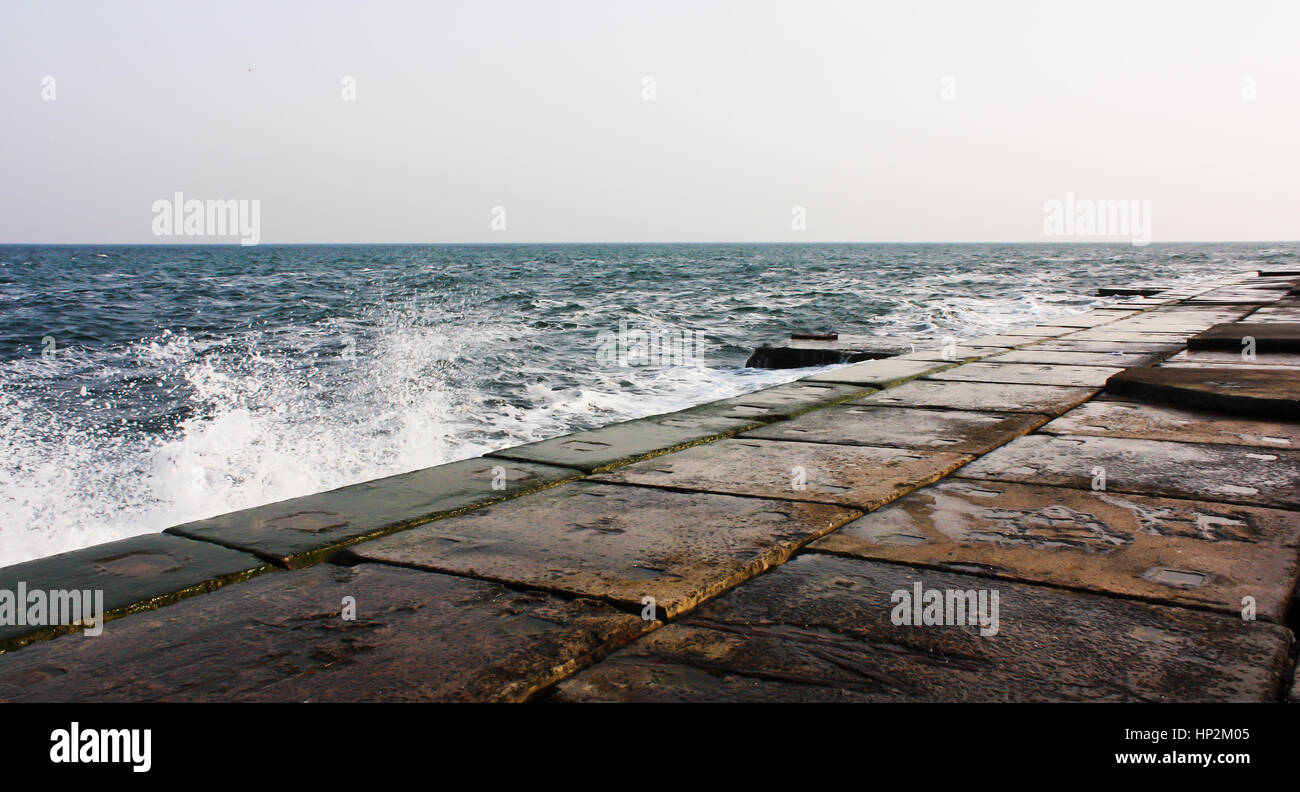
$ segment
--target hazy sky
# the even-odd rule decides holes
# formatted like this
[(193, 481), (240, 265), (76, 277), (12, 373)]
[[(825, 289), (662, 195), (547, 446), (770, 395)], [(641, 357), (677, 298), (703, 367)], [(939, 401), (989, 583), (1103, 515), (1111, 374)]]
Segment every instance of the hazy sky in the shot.
[[(915, 2), (409, 2), (5, 2), (0, 18), (0, 242), (170, 242), (152, 234), (153, 202), (183, 191), (187, 198), (260, 200), (261, 242), (773, 241), (1044, 241), (1044, 201), (1065, 198), (1150, 200), (1153, 240), (1300, 240), (1300, 2)], [(496, 206), (505, 207), (506, 230), (490, 226)], [(806, 230), (793, 229), (793, 207), (804, 207)], [(355, 79), (355, 101), (342, 97), (347, 76)], [(55, 99), (42, 99), (51, 76)]]

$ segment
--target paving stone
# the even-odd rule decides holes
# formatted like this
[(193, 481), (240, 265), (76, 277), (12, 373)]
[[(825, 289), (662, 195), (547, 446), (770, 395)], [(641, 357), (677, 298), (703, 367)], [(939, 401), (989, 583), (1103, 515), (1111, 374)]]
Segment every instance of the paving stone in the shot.
[(1146, 342), (1170, 344), (1185, 344), (1190, 333), (1168, 333), (1137, 331), (1126, 331), (1115, 329), (1110, 326), (1104, 326), (1080, 331), (1061, 338), (1060, 340), (1081, 341), (1105, 341), (1122, 343), (1139, 342)]
[(956, 345), (948, 349), (941, 347), (919, 350), (915, 352), (898, 356), (894, 359), (945, 362), (961, 362), (969, 360), (982, 358), (1007, 352), (1010, 347)]
[(489, 457), (527, 461), (573, 468), (588, 472), (605, 470), (623, 464), (727, 436), (761, 425), (760, 420), (732, 418), (683, 411), (620, 423), (493, 452)]
[(991, 347), (1014, 348), (1056, 337), (1047, 335), (1030, 336), (1026, 335), (1004, 335), (991, 335), (960, 341), (963, 345), (975, 347)]
[(1046, 416), (1033, 414), (980, 412), (957, 410), (931, 410), (880, 406), (847, 405), (814, 412), (791, 421), (773, 424), (743, 433), (740, 437), (822, 443), (926, 449), (979, 455), (1032, 430), (1048, 420)]
[[(809, 552), (711, 603), (695, 615), (653, 633), (560, 684), (552, 699), (563, 701), (1273, 701), (1279, 695), (1290, 641), (1289, 632), (1276, 624), (1098, 595), (989, 579)], [(897, 626), (891, 617), (903, 595), (913, 593), (918, 583), (927, 591), (998, 591), (999, 626), (996, 635), (984, 637), (975, 626)]]
[(985, 359), (984, 362), (992, 364), (1018, 363), (1078, 366), (1134, 367), (1151, 365), (1161, 360), (1167, 353), (1157, 352), (1148, 352), (1142, 353), (1070, 351), (1062, 350), (1045, 350), (1035, 346), (1014, 350)]
[(1279, 307), (1269, 306), (1249, 314), (1249, 321), (1253, 323), (1287, 323), (1300, 324), (1300, 307)]
[(684, 490), (829, 503), (866, 510), (880, 507), (914, 488), (936, 480), (975, 457), (968, 455), (939, 451), (737, 438), (724, 440), (637, 463), (609, 473), (593, 476), (593, 480)]
[(962, 468), (956, 475), (967, 478), (989, 479), (1090, 489), (1095, 478), (1094, 468), (1104, 468), (1106, 490), (1111, 491), (1289, 509), (1300, 509), (1300, 451), (1078, 435), (1061, 436), (1037, 434), (1021, 437)]
[(708, 403), (680, 413), (686, 415), (714, 415), (745, 420), (773, 421), (784, 420), (821, 407), (842, 402), (854, 397), (868, 394), (875, 389), (861, 385), (842, 384), (841, 380), (823, 381), (806, 378), (800, 381), (785, 384), (726, 399)]
[[(242, 581), (272, 569), (271, 565), (256, 557), (220, 546), (162, 534), (148, 534), (0, 568), (0, 591), (10, 592), (17, 603), (20, 585), (28, 592), (101, 592), (105, 622), (219, 588), (225, 584)], [(82, 628), (68, 624), (44, 626), (18, 625), (16, 613), (0, 621), (0, 653)], [(51, 611), (43, 619), (51, 621), (54, 615)], [(91, 603), (94, 607), (96, 595), (91, 593)], [(82, 618), (93, 618), (93, 614), (84, 614)]]
[(852, 401), (848, 404), (915, 407), (934, 407), (964, 410), (1035, 413), (1045, 415), (1057, 415), (1086, 400), (1096, 393), (1098, 389), (1039, 385), (968, 382), (942, 382), (927, 380), (917, 380)]
[(581, 481), (470, 512), (349, 548), (345, 553), (352, 558), (484, 578), (509, 584), (601, 599), (640, 612), (643, 597), (650, 596), (668, 617), (679, 615), (711, 597), (783, 561), (800, 546), (861, 515), (860, 511), (836, 506), (704, 493), (690, 493)]
[(1138, 598), (1241, 615), (1245, 596), (1255, 598), (1256, 617), (1282, 623), (1300, 571), (1300, 513), (1287, 511), (1002, 482), (949, 480), (918, 490), (881, 510), (864, 516), (810, 545), (809, 549)]
[(1063, 339), (1039, 343), (1025, 349), (1031, 351), (1063, 351), (1109, 353), (1120, 352), (1126, 354), (1171, 353), (1181, 350), (1185, 345), (1181, 342), (1150, 342), (1079, 340), (1068, 340)]
[(1105, 387), (1109, 393), (1177, 404), (1261, 417), (1267, 416), (1287, 420), (1300, 420), (1300, 378), (1294, 371), (1278, 367), (1262, 368), (1233, 366), (1216, 368), (1206, 367), (1162, 368), (1128, 370), (1111, 378)]
[(344, 546), (427, 522), (478, 506), (521, 495), (583, 476), (580, 470), (482, 457), (446, 464), (196, 521), (168, 529), (170, 533), (244, 550), (293, 569), (318, 562)]
[(1066, 386), (1103, 386), (1110, 376), (1125, 370), (1117, 367), (1083, 366), (1052, 364), (996, 363), (987, 361), (968, 363), (961, 366), (927, 375), (926, 380), (945, 381), (1006, 383)]
[(801, 382), (847, 383), (858, 386), (872, 386), (876, 388), (885, 388), (897, 385), (923, 375), (941, 370), (956, 365), (957, 361), (941, 362), (885, 358), (850, 365), (845, 367), (804, 378)]
[(1194, 350), (1185, 350), (1167, 358), (1160, 366), (1165, 367), (1218, 367), (1227, 366), (1300, 368), (1300, 353), (1256, 353), (1252, 359), (1246, 359), (1240, 351)]
[(1029, 327), (1012, 329), (1003, 331), (1002, 335), (1012, 337), (1027, 337), (1039, 340), (1064, 335), (1076, 331), (1075, 327), (1048, 326), (1044, 324)]
[(1088, 328), (1106, 324), (1130, 317), (1130, 312), (1125, 310), (1115, 310), (1100, 309), (1063, 317), (1043, 322), (1043, 326), (1056, 328), (1063, 327)]
[(1239, 322), (1220, 324), (1188, 339), (1187, 346), (1193, 350), (1221, 350), (1239, 352), (1246, 346), (1245, 339), (1254, 338), (1256, 353), (1291, 353), (1300, 352), (1300, 323), (1274, 322)]
[[(269, 576), (116, 623), (95, 639), (50, 642), (0, 656), (0, 701), (282, 701), (521, 701), (604, 652), (629, 641), (650, 626), (639, 617), (589, 599), (565, 599), (537, 592), (520, 592), (487, 582), (378, 565), (347, 568), (327, 564)], [(342, 619), (344, 597), (354, 597), (355, 620)]]
[(1300, 423), (1256, 420), (1235, 417), (1218, 412), (1151, 402), (1127, 400), (1119, 397), (1101, 397), (1081, 405), (1042, 427), (1039, 431), (1050, 434), (1083, 435), (1252, 446), (1267, 448), (1300, 449)]

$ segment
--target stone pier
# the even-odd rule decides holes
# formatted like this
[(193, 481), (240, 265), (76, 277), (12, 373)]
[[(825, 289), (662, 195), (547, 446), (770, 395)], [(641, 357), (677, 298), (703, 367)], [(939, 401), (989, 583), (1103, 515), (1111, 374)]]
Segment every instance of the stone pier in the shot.
[[(1300, 535), (1300, 275), (1243, 273), (1176, 290), (1110, 287), (1107, 307), (1044, 324), (842, 366), (758, 392), (200, 521), (143, 536), (0, 569), (0, 701), (1283, 701), (1294, 697), (1294, 635)], [(94, 626), (48, 623), (58, 592), (101, 591), (106, 621)], [(20, 589), (48, 593), (46, 615), (5, 613), (3, 595)]]

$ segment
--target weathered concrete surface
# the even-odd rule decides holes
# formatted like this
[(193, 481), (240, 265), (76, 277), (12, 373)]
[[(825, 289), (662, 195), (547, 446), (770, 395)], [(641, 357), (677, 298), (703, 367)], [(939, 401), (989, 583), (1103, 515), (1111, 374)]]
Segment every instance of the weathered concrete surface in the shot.
[(982, 454), (1034, 429), (1048, 420), (1046, 416), (1020, 413), (997, 413), (954, 410), (930, 410), (881, 406), (847, 405), (818, 411), (787, 422), (781, 422), (743, 433), (740, 437), (795, 441), (940, 450), (965, 454)]
[(1103, 341), (1115, 343), (1144, 343), (1185, 344), (1189, 332), (1163, 332), (1128, 330), (1113, 329), (1112, 324), (1102, 327), (1079, 331), (1069, 335), (1061, 337), (1061, 341)]
[(971, 363), (927, 375), (926, 380), (1066, 386), (1099, 387), (1106, 384), (1108, 377), (1125, 369), (1116, 367), (1063, 365), (1058, 364), (998, 363), (985, 361)]
[(896, 360), (913, 360), (951, 363), (982, 358), (1007, 352), (1011, 348), (998, 346), (981, 346), (955, 345), (950, 348), (936, 347), (929, 349), (920, 349), (916, 352), (898, 356)]
[(1291, 323), (1300, 324), (1300, 304), (1291, 304), (1283, 305), (1279, 304), (1262, 308), (1250, 314), (1248, 320), (1252, 323)]
[(833, 381), (813, 381), (810, 377), (800, 381), (783, 384), (743, 395), (709, 403), (684, 411), (680, 415), (713, 415), (744, 420), (774, 421), (787, 419), (820, 407), (834, 404), (871, 393), (874, 389), (863, 385), (844, 384)]
[(840, 335), (834, 340), (793, 339), (772, 344), (763, 344), (754, 351), (746, 362), (746, 367), (773, 369), (783, 369), (856, 362), (894, 355), (911, 350), (911, 342), (894, 338), (854, 335)]
[(1003, 331), (1002, 335), (1010, 337), (1026, 337), (1038, 340), (1060, 336), (1075, 332), (1079, 329), (1071, 327), (1039, 325), (1022, 328), (1015, 328)]
[(1253, 337), (1255, 344), (1255, 353), (1274, 352), (1291, 353), (1300, 352), (1300, 323), (1276, 322), (1236, 322), (1216, 325), (1188, 339), (1187, 345), (1190, 350), (1221, 350), (1241, 352), (1245, 346), (1245, 339)]
[(1186, 367), (1168, 367), (1128, 370), (1111, 377), (1105, 385), (1108, 393), (1260, 417), (1272, 417), (1287, 420), (1300, 420), (1300, 377), (1292, 370), (1273, 368), (1249, 368), (1242, 366), (1216, 368)]
[[(655, 632), (559, 685), (553, 699), (563, 701), (1272, 701), (1279, 695), (1290, 638), (1288, 630), (1270, 623), (1108, 597), (809, 552), (704, 607), (688, 619)], [(982, 638), (974, 626), (896, 626), (891, 620), (893, 591), (911, 592), (916, 582), (928, 590), (998, 589), (1000, 621), (998, 634)]]
[(864, 516), (810, 545), (811, 549), (871, 559), (878, 559), (1217, 610), (1241, 617), (1243, 597), (1254, 597), (1257, 617), (1283, 623), (1300, 568), (1300, 513), (1287, 511), (988, 481), (949, 480), (918, 490), (881, 510)]
[(1035, 343), (1055, 337), (1047, 335), (1013, 335), (1003, 334), (984, 336), (967, 340), (962, 340), (961, 344), (974, 347), (992, 347), (1013, 348)]
[(888, 358), (863, 362), (804, 378), (802, 382), (846, 383), (863, 387), (886, 388), (956, 365), (956, 361), (941, 362)]
[(1054, 328), (1068, 327), (1081, 328), (1090, 328), (1130, 317), (1132, 312), (1126, 310), (1106, 309), (1095, 309), (1073, 315), (1061, 317), (1043, 322), (1040, 326)]
[(727, 436), (761, 425), (762, 421), (754, 419), (740, 419), (683, 411), (620, 423), (493, 452), (488, 457), (534, 462), (578, 469), (587, 472), (606, 470), (623, 464)]
[(966, 478), (989, 479), (1090, 489), (1096, 477), (1095, 468), (1104, 468), (1106, 489), (1112, 491), (1289, 509), (1300, 509), (1300, 452), (1289, 450), (1090, 436), (1062, 436), (1037, 434), (1019, 438), (962, 468), (956, 475)]
[[(518, 592), (487, 582), (377, 565), (346, 568), (327, 564), (266, 577), (112, 624), (96, 639), (56, 641), (0, 656), (0, 701), (289, 701), (519, 701), (648, 628), (641, 618), (588, 599), (563, 599), (538, 592)], [(345, 596), (355, 599), (355, 620), (344, 620), (341, 614)]]
[(1103, 352), (1053, 350), (1040, 349), (1038, 344), (986, 358), (983, 362), (993, 364), (1020, 363), (1042, 365), (1088, 366), (1128, 368), (1150, 365), (1160, 361), (1168, 353), (1160, 352), (1134, 352), (1126, 353), (1122, 351)]
[(924, 484), (933, 482), (975, 457), (968, 455), (939, 451), (737, 438), (719, 441), (627, 466), (612, 472), (595, 476), (593, 480), (677, 489), (836, 504), (863, 510), (875, 509)]
[(1241, 351), (1185, 350), (1167, 358), (1160, 367), (1217, 367), (1228, 366), (1267, 367), (1280, 366), (1295, 369), (1300, 368), (1300, 353), (1267, 353), (1257, 354), (1251, 359), (1245, 359)]
[(1061, 339), (1036, 344), (1026, 349), (1034, 351), (1061, 351), (1107, 353), (1119, 352), (1125, 354), (1172, 353), (1185, 348), (1181, 341), (1175, 342), (1071, 340)]
[(640, 612), (643, 597), (650, 596), (670, 618), (783, 561), (798, 547), (861, 515), (860, 511), (836, 506), (585, 482), (569, 483), (525, 498), (501, 503), (349, 548), (343, 553), (354, 558), (476, 577), (537, 589), (599, 598)]
[(917, 380), (849, 402), (854, 405), (872, 405), (918, 407), (936, 407), (965, 410), (1036, 413), (1046, 415), (1057, 415), (1086, 400), (1096, 393), (1098, 389), (1038, 385), (965, 382), (945, 382)]
[(244, 550), (292, 569), (318, 562), (343, 546), (454, 514), (476, 506), (503, 500), (581, 477), (582, 471), (560, 467), (479, 457), (371, 481), (305, 497), (260, 506), (170, 528), (166, 532)]
[(1102, 397), (1081, 405), (1042, 427), (1039, 431), (1046, 434), (1087, 435), (1200, 443), (1216, 443), (1267, 448), (1300, 449), (1300, 423), (1256, 420), (1228, 415), (1220, 412), (1112, 397)]
[[(12, 592), (16, 599), (20, 583), (29, 591), (101, 591), (105, 622), (139, 611), (155, 608), (235, 582), (242, 581), (272, 569), (271, 565), (256, 557), (219, 546), (164, 534), (148, 534), (0, 568), (0, 591)], [(6, 652), (40, 640), (81, 629), (80, 625), (33, 626), (16, 624), (16, 614), (6, 614), (10, 618), (0, 619), (0, 652)], [(53, 613), (47, 611), (40, 617), (43, 623), (52, 620)]]

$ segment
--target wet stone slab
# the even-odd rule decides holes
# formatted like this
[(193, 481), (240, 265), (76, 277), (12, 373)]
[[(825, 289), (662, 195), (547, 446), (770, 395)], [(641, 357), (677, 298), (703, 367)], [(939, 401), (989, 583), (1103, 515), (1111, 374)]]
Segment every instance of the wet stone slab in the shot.
[(1255, 352), (1295, 353), (1300, 351), (1300, 323), (1274, 322), (1236, 322), (1216, 325), (1190, 338), (1187, 344), (1189, 350), (1219, 350), (1240, 352), (1248, 345), (1248, 339), (1253, 339)]
[(1009, 337), (1025, 337), (1037, 340), (1060, 336), (1077, 331), (1079, 328), (1058, 326), (1036, 325), (1030, 327), (1009, 329), (1002, 332), (1001, 335)]
[(1263, 421), (1229, 415), (1219, 412), (1106, 396), (1083, 404), (1042, 427), (1039, 431), (1046, 434), (1089, 435), (1199, 443), (1214, 443), (1284, 449), (1300, 449), (1300, 422)]
[(962, 345), (977, 347), (991, 347), (1012, 348), (1019, 347), (1049, 339), (1056, 336), (1042, 335), (1033, 336), (1027, 335), (1013, 335), (1003, 334), (986, 336), (960, 341)]
[(812, 544), (809, 549), (1145, 599), (1241, 615), (1243, 597), (1254, 597), (1257, 617), (1282, 623), (1300, 568), (1300, 512), (988, 481), (950, 480), (917, 491), (880, 510), (862, 517)]
[[(20, 587), (28, 593), (40, 591), (48, 609), (50, 591), (91, 592), (90, 604), (94, 610), (96, 592), (101, 592), (105, 621), (165, 605), (193, 595), (207, 593), (227, 584), (240, 582), (272, 569), (271, 565), (255, 556), (207, 543), (161, 534), (149, 534), (26, 562), (0, 569), (0, 591), (11, 592), (17, 601)], [(20, 625), (16, 613), (0, 621), (0, 651), (6, 651), (75, 630), (80, 626), (32, 626), (26, 615)], [(56, 621), (51, 610), (39, 619), (41, 625)], [(78, 596), (79, 605), (85, 606), (85, 597)], [(31, 596), (23, 598), (30, 604), (36, 601)], [(93, 640), (90, 635), (73, 641)]]
[(296, 568), (316, 563), (346, 545), (417, 525), (482, 505), (521, 495), (583, 476), (580, 470), (490, 458), (476, 458), (370, 481), (322, 493), (243, 510), (170, 528), (167, 533), (199, 539), (254, 553), (285, 567)]
[(956, 345), (948, 347), (937, 347), (925, 349), (919, 349), (915, 352), (897, 356), (897, 360), (913, 360), (952, 363), (983, 358), (1007, 352), (1009, 348), (997, 346), (981, 346)]
[(350, 548), (344, 553), (353, 558), (483, 578), (514, 585), (598, 598), (639, 613), (645, 596), (653, 597), (660, 611), (672, 617), (784, 560), (798, 547), (861, 515), (860, 511), (836, 506), (585, 482), (570, 483), (524, 498), (498, 504)]
[(605, 470), (623, 464), (727, 436), (761, 425), (763, 421), (751, 418), (731, 418), (683, 411), (620, 423), (493, 452), (489, 457), (526, 461), (572, 468), (588, 472)]
[(826, 503), (867, 510), (877, 508), (919, 486), (935, 481), (973, 458), (969, 455), (938, 451), (751, 439), (729, 439), (659, 457), (593, 477), (600, 481), (687, 490)]
[(955, 474), (964, 478), (987, 479), (1090, 489), (1098, 478), (1098, 467), (1104, 472), (1104, 487), (1109, 491), (1289, 509), (1300, 509), (1300, 452), (1279, 449), (1091, 436), (1034, 434), (1017, 439), (964, 467)]
[[(348, 568), (325, 564), (303, 570), (275, 574), (112, 624), (98, 638), (54, 641), (0, 656), (0, 701), (283, 701), (520, 701), (606, 651), (628, 642), (649, 626), (640, 617), (588, 599), (563, 599), (537, 592), (520, 592), (487, 582), (377, 565)], [(344, 598), (353, 598), (354, 618), (343, 619)]]
[(1185, 345), (1181, 342), (1121, 341), (1071, 340), (1061, 339), (1040, 343), (1026, 348), (1026, 351), (1066, 351), (1077, 352), (1139, 354), (1156, 353), (1173, 353), (1183, 349)]
[(933, 361), (907, 360), (896, 358), (884, 358), (855, 364), (805, 378), (802, 382), (828, 382), (849, 383), (857, 386), (883, 388), (894, 386), (923, 375), (943, 370), (956, 364), (955, 360), (949, 362)]
[(1066, 316), (1044, 322), (1042, 326), (1054, 328), (1066, 327), (1083, 328), (1090, 328), (1129, 318), (1132, 312), (1125, 310), (1118, 310), (1098, 309), (1070, 316)]
[(854, 405), (868, 405), (940, 408), (981, 411), (1034, 413), (1046, 415), (1057, 415), (1085, 401), (1098, 391), (1094, 388), (1063, 387), (1041, 385), (918, 380), (850, 402)]
[(1251, 357), (1244, 356), (1241, 351), (1185, 350), (1167, 358), (1160, 367), (1218, 367), (1227, 366), (1268, 367), (1279, 366), (1300, 370), (1300, 353), (1258, 353)]
[(1125, 368), (1151, 365), (1161, 360), (1168, 353), (1160, 352), (1130, 352), (1116, 351), (1098, 352), (1055, 350), (1041, 349), (1039, 345), (1010, 351), (985, 359), (985, 363), (996, 364), (1017, 363), (1021, 364), (1111, 367)]
[(1155, 343), (1184, 345), (1191, 332), (1154, 332), (1112, 329), (1112, 325), (1081, 331), (1061, 337), (1061, 341), (1103, 341), (1115, 343)]
[(1292, 421), (1300, 420), (1300, 378), (1295, 371), (1283, 368), (1253, 368), (1241, 366), (1225, 367), (1166, 367), (1130, 370), (1111, 378), (1105, 386), (1108, 393), (1257, 417), (1269, 417)]
[(979, 382), (1063, 386), (1101, 387), (1110, 376), (1125, 369), (1117, 367), (1064, 365), (1058, 364), (1002, 363), (984, 361), (968, 363), (961, 366), (927, 375), (926, 380), (962, 382)]
[(682, 412), (681, 415), (717, 416), (754, 421), (771, 421), (784, 420), (821, 407), (834, 404), (869, 393), (874, 389), (863, 385), (845, 384), (841, 381), (807, 379), (784, 384), (735, 397), (708, 403)]
[[(565, 701), (1272, 701), (1279, 695), (1290, 640), (1288, 631), (1274, 624), (1117, 598), (809, 552), (707, 605), (691, 617), (649, 635), (558, 685), (553, 699)], [(980, 636), (979, 627), (895, 624), (892, 617), (903, 596), (913, 594), (918, 583), (924, 591), (998, 591), (999, 624), (996, 636)]]
[(1032, 430), (1048, 420), (1046, 416), (1020, 413), (998, 413), (952, 410), (936, 410), (860, 405), (847, 405), (818, 411), (791, 421), (779, 423), (746, 432), (740, 437), (838, 444), (926, 449), (979, 455)]

